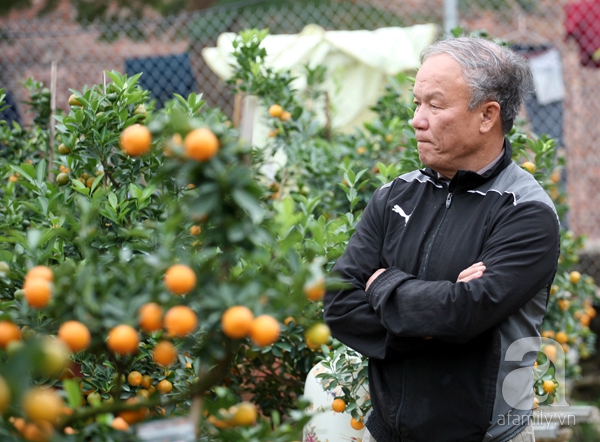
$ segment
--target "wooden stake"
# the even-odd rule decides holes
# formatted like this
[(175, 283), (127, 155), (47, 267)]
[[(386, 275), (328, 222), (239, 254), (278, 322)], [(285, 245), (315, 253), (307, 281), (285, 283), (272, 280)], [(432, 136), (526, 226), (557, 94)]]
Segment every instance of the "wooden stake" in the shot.
[(238, 93), (237, 93), (234, 98), (233, 118), (232, 119), (233, 126), (234, 128), (238, 128), (240, 123), (241, 117), (241, 111), (243, 98), (242, 94)]
[(55, 132), (54, 116), (56, 112), (57, 68), (57, 61), (52, 59), (51, 66), (50, 93), (51, 91), (49, 126), (50, 124), (50, 131), (48, 149), (49, 149), (48, 156), (48, 172), (47, 176), (49, 181), (53, 181), (53, 175), (52, 171), (54, 158)]
[(325, 134), (325, 138), (328, 140), (332, 139), (331, 138), (331, 124), (332, 126), (331, 117), (331, 104), (329, 95), (327, 91), (324, 92), (325, 104), (325, 113), (326, 117)]
[[(234, 128), (238, 128), (241, 121), (241, 117), (244, 95), (238, 91), (234, 97), (234, 103), (232, 121)], [(237, 86), (243, 81), (240, 79), (237, 80)]]
[(194, 396), (192, 402), (189, 415), (191, 421), (194, 425), (196, 429), (197, 436), (200, 436), (200, 420), (202, 413), (203, 403), (202, 396)]

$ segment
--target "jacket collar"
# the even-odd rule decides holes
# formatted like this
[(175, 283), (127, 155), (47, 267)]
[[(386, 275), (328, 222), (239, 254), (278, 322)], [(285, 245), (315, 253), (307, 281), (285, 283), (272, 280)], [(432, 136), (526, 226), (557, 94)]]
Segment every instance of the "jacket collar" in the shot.
[[(512, 146), (506, 137), (504, 140), (504, 152), (503, 156), (496, 164), (481, 175), (473, 171), (462, 170), (458, 170), (448, 186), (450, 191), (454, 191), (456, 188), (469, 189), (477, 187), (481, 185), (496, 176), (510, 164), (512, 160)], [(441, 183), (445, 180), (440, 179), (436, 171), (428, 167), (420, 170), (421, 172), (430, 177), (437, 183)]]

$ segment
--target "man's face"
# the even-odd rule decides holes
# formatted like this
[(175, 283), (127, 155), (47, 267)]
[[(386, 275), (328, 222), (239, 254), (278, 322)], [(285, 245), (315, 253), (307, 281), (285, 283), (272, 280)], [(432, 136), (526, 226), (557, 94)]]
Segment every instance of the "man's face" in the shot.
[(414, 100), (417, 105), (412, 124), (415, 129), (420, 159), (425, 164), (448, 178), (452, 178), (458, 169), (471, 170), (471, 166), (475, 164), (478, 155), (480, 135), (481, 113), (476, 109), (472, 111), (468, 110), (470, 94), (459, 64), (450, 55), (440, 54), (428, 58), (418, 71), (414, 87)]

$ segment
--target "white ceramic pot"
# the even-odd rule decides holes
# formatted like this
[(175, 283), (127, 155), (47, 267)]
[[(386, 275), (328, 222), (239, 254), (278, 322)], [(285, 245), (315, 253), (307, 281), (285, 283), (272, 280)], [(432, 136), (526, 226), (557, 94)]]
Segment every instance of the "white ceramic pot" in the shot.
[[(364, 429), (358, 431), (353, 429), (350, 424), (351, 416), (349, 413), (336, 413), (331, 409), (331, 405), (336, 396), (342, 396), (341, 386), (331, 391), (323, 389), (322, 380), (315, 378), (318, 374), (329, 371), (320, 362), (312, 368), (307, 377), (305, 384), (304, 395), (311, 403), (309, 410), (313, 413), (313, 417), (305, 427), (303, 433), (303, 442), (361, 442)], [(368, 391), (364, 389), (359, 393), (361, 397), (368, 395)]]

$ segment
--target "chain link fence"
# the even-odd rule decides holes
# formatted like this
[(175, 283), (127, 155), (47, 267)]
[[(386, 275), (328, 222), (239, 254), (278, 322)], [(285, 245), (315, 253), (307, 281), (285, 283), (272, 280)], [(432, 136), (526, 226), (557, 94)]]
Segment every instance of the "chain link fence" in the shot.
[(202, 48), (215, 46), (219, 34), (251, 28), (269, 28), (272, 34), (296, 34), (309, 24), (316, 24), (327, 30), (373, 30), (385, 27), (435, 23), (443, 36), (443, 26), (459, 25), (468, 31), (481, 30), (514, 43), (513, 47), (529, 60), (536, 77), (537, 92), (528, 102), (523, 114), (533, 132), (558, 139), (561, 153), (567, 157), (567, 167), (564, 180), (569, 197), (569, 227), (577, 233), (587, 235), (586, 252), (582, 257), (581, 269), (600, 280), (600, 153), (596, 150), (596, 140), (600, 139), (600, 99), (600, 0), (577, 1), (555, 0), (354, 0), (309, 1), (253, 0), (217, 7), (194, 13), (134, 21), (126, 20), (82, 25), (75, 22), (69, 1), (64, 1), (56, 12), (42, 19), (23, 13), (0, 19), (0, 87), (6, 88), (15, 104), (11, 117), (27, 121), (26, 109), (21, 103), (26, 97), (21, 82), (30, 77), (49, 85), (52, 62), (57, 66), (57, 105), (65, 109), (70, 91), (103, 81), (103, 71), (114, 70), (130, 74), (142, 72), (141, 85), (151, 91), (159, 106), (175, 92), (185, 95), (201, 91), (210, 106), (219, 106), (231, 116), (235, 99), (228, 88), (209, 68), (202, 56)]

